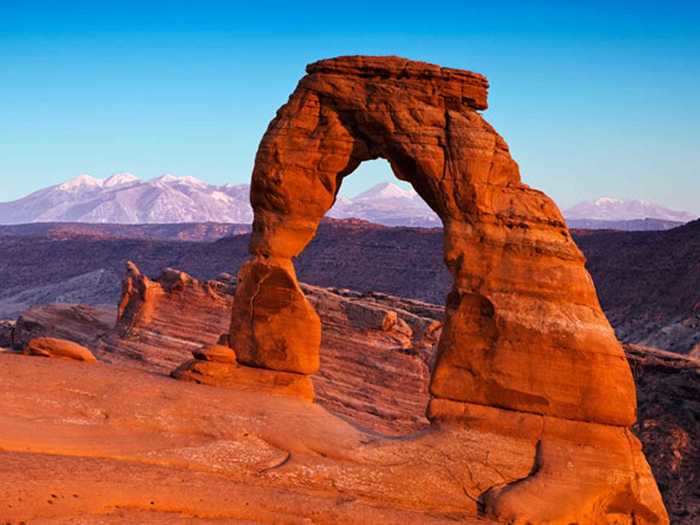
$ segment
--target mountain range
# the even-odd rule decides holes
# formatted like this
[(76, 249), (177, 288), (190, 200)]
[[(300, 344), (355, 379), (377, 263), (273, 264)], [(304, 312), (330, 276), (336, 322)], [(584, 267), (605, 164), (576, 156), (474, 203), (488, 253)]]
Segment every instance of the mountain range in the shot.
[[(82, 175), (63, 183), (46, 188), (14, 201), (0, 204), (0, 224), (20, 224), (42, 222), (69, 222), (123, 224), (158, 224), (214, 222), (243, 224), (252, 222), (248, 185), (212, 185), (193, 177), (182, 177), (167, 175), (145, 181), (129, 173), (119, 173), (105, 179)], [(334, 218), (357, 218), (380, 224), (391, 226), (441, 227), (441, 221), (412, 188), (403, 188), (391, 183), (381, 183), (351, 198), (340, 195), (328, 215)], [(640, 230), (662, 230), (672, 228), (698, 217), (685, 211), (675, 211), (654, 203), (638, 200), (624, 200), (604, 197), (593, 201), (582, 202), (564, 211), (569, 226), (574, 228)]]

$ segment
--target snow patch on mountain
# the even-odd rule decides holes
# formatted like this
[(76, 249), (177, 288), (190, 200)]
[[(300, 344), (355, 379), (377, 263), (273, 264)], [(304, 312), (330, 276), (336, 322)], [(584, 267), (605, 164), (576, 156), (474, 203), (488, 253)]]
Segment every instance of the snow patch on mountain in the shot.
[[(166, 174), (145, 182), (129, 172), (115, 174), (103, 180), (84, 174), (58, 185), (40, 190), (16, 201), (0, 204), (0, 224), (18, 224), (36, 222), (75, 222), (133, 224), (207, 222), (250, 223), (253, 217), (249, 196), (249, 185), (242, 184), (211, 185), (195, 177)], [(440, 219), (411, 187), (388, 183), (380, 183), (355, 196), (339, 195), (328, 216), (336, 218), (357, 218), (390, 226), (442, 227)], [(698, 218), (689, 212), (672, 210), (648, 201), (603, 197), (590, 201), (583, 202), (563, 212), (571, 227), (613, 227), (621, 221), (655, 220), (666, 228)], [(648, 221), (643, 224), (644, 228), (661, 227), (652, 225)], [(632, 225), (635, 230), (642, 226)]]
[(588, 220), (615, 221), (647, 219), (656, 219), (669, 221), (686, 222), (696, 219), (697, 215), (684, 211), (673, 210), (646, 200), (626, 200), (610, 197), (602, 197), (595, 200), (582, 202), (564, 211), (564, 216), (569, 220)]
[(64, 191), (73, 191), (86, 188), (96, 188), (102, 186), (103, 181), (86, 174), (82, 174), (69, 180), (58, 186), (59, 190)]

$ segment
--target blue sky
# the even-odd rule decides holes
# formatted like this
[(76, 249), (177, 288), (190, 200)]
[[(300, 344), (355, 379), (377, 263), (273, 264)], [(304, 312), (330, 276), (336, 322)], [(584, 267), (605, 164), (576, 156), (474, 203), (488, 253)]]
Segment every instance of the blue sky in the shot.
[[(344, 54), (394, 54), (485, 73), (491, 82), (490, 108), (484, 115), (507, 140), (527, 183), (549, 193), (563, 207), (602, 195), (647, 199), (700, 214), (700, 4), (696, 2), (492, 2), (470, 7), (468, 2), (235, 2), (231, 1), (109, 2), (3, 0), (0, 9), (0, 202), (83, 173), (101, 177), (125, 170), (147, 179), (166, 172), (195, 176), (213, 183), (248, 182), (259, 139), (277, 108), (286, 101), (309, 61)], [(349, 195), (392, 176), (384, 162), (364, 164), (346, 183)]]

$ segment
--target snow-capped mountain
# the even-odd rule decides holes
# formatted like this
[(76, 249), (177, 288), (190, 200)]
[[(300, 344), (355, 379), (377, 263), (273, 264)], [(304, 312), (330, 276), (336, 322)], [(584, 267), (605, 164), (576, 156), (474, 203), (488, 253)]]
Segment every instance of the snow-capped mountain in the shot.
[(626, 221), (644, 219), (654, 219), (684, 223), (696, 219), (697, 215), (684, 211), (671, 210), (658, 204), (643, 200), (625, 200), (608, 197), (602, 197), (594, 201), (588, 201), (582, 202), (564, 211), (564, 216), (569, 220)]
[[(180, 177), (168, 174), (145, 181), (129, 173), (119, 173), (105, 179), (81, 175), (63, 183), (38, 191), (16, 201), (0, 204), (0, 224), (17, 224), (37, 222), (74, 222), (128, 224), (206, 222), (250, 223), (252, 219), (248, 185), (231, 185), (215, 186), (193, 177)], [(440, 226), (439, 219), (412, 189), (404, 189), (395, 184), (381, 183), (351, 199), (340, 196), (328, 215), (337, 218), (358, 218), (385, 225)]]
[[(184, 177), (168, 174), (149, 180), (142, 180), (130, 173), (117, 173), (103, 180), (84, 174), (60, 184), (43, 189), (13, 202), (0, 203), (0, 224), (19, 224), (37, 222), (69, 222), (135, 224), (211, 222), (228, 223), (251, 223), (253, 215), (249, 202), (249, 185), (212, 185), (193, 177)], [(412, 188), (390, 183), (381, 183), (351, 198), (341, 194), (327, 216), (335, 218), (357, 218), (384, 225), (399, 226), (440, 227), (442, 222)], [(580, 203), (563, 212), (570, 227), (629, 229), (666, 229), (697, 218), (692, 213), (672, 210), (647, 201), (625, 200), (604, 197), (593, 201)]]
[(130, 173), (118, 173), (106, 179), (95, 178), (88, 175), (81, 175), (63, 183), (38, 191), (16, 201), (0, 204), (0, 224), (17, 224), (35, 222), (77, 222), (133, 224), (160, 223), (204, 222), (248, 223), (252, 221), (252, 212), (248, 200), (248, 186), (214, 186), (193, 177), (181, 177), (166, 175), (145, 182)]
[(439, 218), (412, 188), (404, 189), (392, 183), (380, 183), (353, 198), (339, 197), (328, 215), (335, 218), (359, 218), (384, 225), (399, 226), (441, 227), (442, 223)]

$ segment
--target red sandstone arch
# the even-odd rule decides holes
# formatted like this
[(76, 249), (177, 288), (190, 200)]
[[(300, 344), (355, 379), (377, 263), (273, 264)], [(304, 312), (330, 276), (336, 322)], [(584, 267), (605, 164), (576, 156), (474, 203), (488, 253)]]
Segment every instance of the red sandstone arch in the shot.
[(481, 75), (393, 57), (345, 57), (312, 63), (292, 95), (270, 124), (257, 151), (250, 198), (255, 212), (250, 260), (241, 271), (232, 315), (231, 340), (241, 362), (252, 366), (312, 375), (319, 366), (320, 322), (298, 285), (292, 261), (313, 237), (320, 220), (331, 207), (342, 182), (363, 161), (382, 157), (388, 160), (397, 178), (408, 181), (443, 220), (445, 232), (445, 260), (455, 280), (447, 301), (445, 327), (432, 380), (432, 416), (441, 416), (454, 409), (452, 402), (479, 404), (569, 419), (627, 426), (635, 420), (635, 389), (624, 354), (599, 305), (593, 284), (557, 207), (546, 195), (523, 184), (506, 143), (478, 112), (487, 108), (487, 80)]

